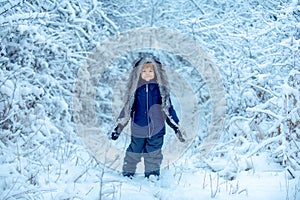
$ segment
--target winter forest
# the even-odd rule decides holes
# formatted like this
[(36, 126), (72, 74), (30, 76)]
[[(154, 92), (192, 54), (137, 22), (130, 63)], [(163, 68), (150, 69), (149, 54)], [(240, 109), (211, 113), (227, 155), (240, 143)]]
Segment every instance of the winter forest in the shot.
[[(300, 200), (300, 4), (300, 0), (176, 0), (110, 0), (0, 0), (0, 193), (0, 199), (6, 200), (19, 199), (92, 199), (113, 200), (142, 199), (182, 200), (215, 199), (245, 199)], [(185, 146), (179, 143), (171, 130), (167, 129), (164, 146), (164, 157), (174, 156), (173, 161), (162, 166), (160, 180), (146, 180), (142, 173), (131, 179), (122, 176), (118, 168), (122, 163), (125, 150), (128, 144), (128, 128), (116, 142), (108, 139), (121, 106), (126, 80), (134, 62), (140, 56), (149, 52), (156, 55), (166, 67), (171, 87), (171, 95), (188, 138)], [(185, 57), (175, 51), (161, 47), (167, 39), (176, 48), (187, 54), (198, 48), (212, 61), (215, 70), (212, 76), (204, 75), (208, 69), (194, 65), (193, 60), (203, 56), (197, 54)], [(153, 48), (146, 48), (139, 36), (152, 28), (166, 34), (158, 38)], [(94, 91), (91, 104), (78, 104), (76, 95), (83, 76), (86, 82), (93, 82), (93, 87), (80, 85), (81, 95)], [(90, 125), (91, 118), (99, 129), (90, 134), (82, 135), (77, 114)], [(127, 40), (136, 41), (137, 48), (126, 52), (114, 51), (104, 44), (120, 45), (120, 49), (126, 46)], [(99, 159), (96, 155), (108, 153), (107, 144), (110, 149), (119, 149), (118, 157)], [(102, 75), (95, 79), (86, 63), (94, 63), (92, 67)], [(225, 110), (219, 121), (215, 122), (215, 114), (223, 112), (216, 106), (221, 103)], [(97, 57), (97, 50), (99, 46), (106, 50)], [(100, 56), (112, 57), (111, 62), (107, 62)], [(221, 126), (212, 134), (216, 123)], [(217, 85), (222, 90), (218, 91), (211, 90)], [(176, 36), (189, 38), (181, 41)], [(192, 41), (193, 45), (182, 41)], [(145, 38), (145, 43), (152, 35)], [(82, 112), (76, 111), (79, 106)]]

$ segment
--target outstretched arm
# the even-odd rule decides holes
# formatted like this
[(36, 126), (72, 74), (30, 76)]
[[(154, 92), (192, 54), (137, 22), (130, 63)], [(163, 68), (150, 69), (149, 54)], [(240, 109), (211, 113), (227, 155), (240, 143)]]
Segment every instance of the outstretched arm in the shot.
[(122, 131), (127, 124), (128, 124), (129, 121), (130, 120), (125, 118), (125, 109), (123, 108), (119, 115), (119, 117), (117, 119), (116, 126), (111, 134), (111, 139), (113, 140), (117, 140)]
[(179, 119), (174, 108), (171, 103), (171, 102), (170, 100), (170, 105), (171, 105), (169, 109), (169, 117), (168, 115), (166, 121), (169, 126), (174, 130), (175, 134), (180, 141), (181, 142), (185, 142), (185, 140), (182, 133), (179, 128)]
[(171, 116), (168, 116), (167, 121), (166, 121), (168, 125), (172, 128), (177, 124), (179, 124), (179, 119), (173, 106), (171, 103), (171, 102), (170, 100), (170, 105), (171, 105), (169, 109), (169, 115)]

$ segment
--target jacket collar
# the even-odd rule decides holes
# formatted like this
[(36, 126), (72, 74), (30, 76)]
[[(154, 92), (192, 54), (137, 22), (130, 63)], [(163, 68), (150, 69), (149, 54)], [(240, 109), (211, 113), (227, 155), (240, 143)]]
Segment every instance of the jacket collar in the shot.
[(153, 79), (149, 81), (148, 81), (141, 79), (140, 80), (138, 84), (138, 87), (140, 87), (147, 84), (158, 84), (156, 80), (157, 79)]

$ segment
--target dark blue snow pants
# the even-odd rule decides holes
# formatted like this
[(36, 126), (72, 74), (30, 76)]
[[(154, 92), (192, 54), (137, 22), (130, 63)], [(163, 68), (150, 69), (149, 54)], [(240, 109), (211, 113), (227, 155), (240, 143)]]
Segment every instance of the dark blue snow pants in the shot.
[(162, 135), (155, 135), (150, 138), (140, 138), (132, 136), (131, 137), (131, 142), (128, 148), (127, 148), (123, 166), (123, 175), (126, 176), (133, 176), (136, 170), (137, 163), (138, 164), (141, 160), (142, 155), (144, 159), (145, 172), (145, 176), (148, 177), (153, 174), (154, 175), (160, 175), (160, 166), (162, 162), (163, 156), (161, 150), (161, 149), (163, 145), (164, 136)]

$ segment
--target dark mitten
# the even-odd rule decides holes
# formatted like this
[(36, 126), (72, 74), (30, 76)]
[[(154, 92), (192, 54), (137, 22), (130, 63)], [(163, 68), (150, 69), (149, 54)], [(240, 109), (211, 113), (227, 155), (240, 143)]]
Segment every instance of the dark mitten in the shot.
[(169, 119), (170, 118), (167, 118), (167, 122), (170, 127), (174, 130), (175, 134), (179, 140), (181, 142), (185, 142), (184, 136), (182, 132), (179, 128), (178, 125), (176, 125), (172, 123), (171, 122)]
[(111, 135), (111, 139), (113, 140), (117, 140), (120, 134), (119, 132), (118, 134), (118, 132), (114, 130)]
[(117, 140), (122, 131), (124, 127), (125, 126), (123, 126), (120, 124), (118, 124), (116, 128), (114, 130), (111, 135), (111, 139), (113, 140)]
[(185, 142), (184, 136), (180, 130), (178, 128), (176, 132), (175, 130), (175, 135), (176, 135), (180, 142)]

